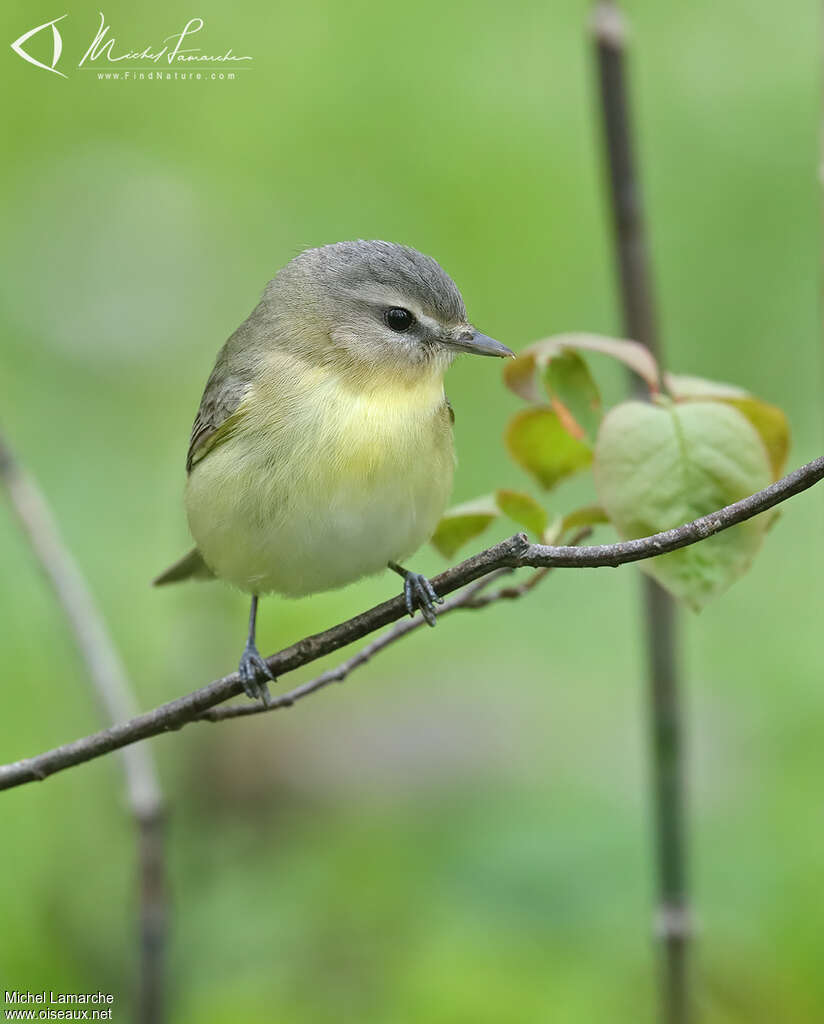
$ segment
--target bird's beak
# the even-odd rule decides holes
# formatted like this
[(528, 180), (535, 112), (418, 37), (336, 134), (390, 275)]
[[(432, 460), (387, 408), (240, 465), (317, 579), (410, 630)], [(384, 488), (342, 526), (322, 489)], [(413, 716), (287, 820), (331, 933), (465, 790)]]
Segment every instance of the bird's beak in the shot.
[(447, 346), (459, 352), (489, 356), (502, 357), (514, 357), (514, 353), (507, 347), (501, 343), (473, 329), (469, 329), (456, 336), (451, 337), (447, 342)]

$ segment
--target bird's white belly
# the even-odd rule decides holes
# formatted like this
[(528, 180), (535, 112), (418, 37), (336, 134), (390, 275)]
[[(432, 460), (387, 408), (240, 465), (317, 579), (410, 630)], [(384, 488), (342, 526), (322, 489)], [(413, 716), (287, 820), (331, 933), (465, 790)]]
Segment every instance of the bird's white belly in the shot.
[(204, 559), (216, 575), (248, 591), (296, 596), (336, 588), (385, 568), (388, 561), (400, 561), (414, 552), (432, 535), (450, 495), (454, 463), (450, 425), (438, 408), (423, 417), (381, 417), (379, 429), (353, 418), (313, 424), (308, 431), (289, 430), (264, 445), (259, 435), (237, 438), (216, 448), (192, 470), (187, 488), (187, 507), (191, 531)]

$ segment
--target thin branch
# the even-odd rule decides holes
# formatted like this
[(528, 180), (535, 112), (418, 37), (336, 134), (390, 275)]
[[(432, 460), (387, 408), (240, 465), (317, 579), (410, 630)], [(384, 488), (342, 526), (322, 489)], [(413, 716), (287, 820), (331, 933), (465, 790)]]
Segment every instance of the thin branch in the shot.
[[(647, 537), (610, 544), (577, 547), (530, 544), (525, 535), (520, 533), (471, 557), (431, 579), (439, 595), (446, 596), (466, 585), (501, 568), (542, 567), (575, 568), (615, 567), (677, 550), (705, 539), (768, 510), (824, 479), (824, 456), (797, 469), (765, 489), (724, 508), (679, 527)], [(0, 766), (0, 790), (38, 780), (162, 732), (178, 729), (213, 707), (242, 692), (243, 687), (237, 673), (232, 673), (187, 694), (112, 727), (38, 755)], [(407, 614), (403, 596), (397, 596), (325, 631), (307, 637), (265, 659), (277, 677), (346, 646)]]
[[(677, 642), (677, 611), (673, 597), (649, 576), (642, 581), (646, 641), (649, 708), (659, 900), (658, 920), (682, 925), (658, 929), (662, 944), (660, 983), (662, 1011), (668, 1024), (685, 1024), (690, 1015), (687, 956), (689, 931), (686, 861), (683, 738)], [(613, 218), (613, 239), (619, 280), (625, 334), (645, 345), (662, 365), (660, 340), (654, 298), (654, 287), (640, 182), (636, 166), (626, 65), (627, 22), (617, 3), (597, 0), (592, 19)], [(630, 374), (632, 387), (643, 394), (640, 378)]]
[[(71, 629), (79, 652), (87, 668), (89, 681), (107, 719), (115, 723), (134, 715), (137, 709), (125, 668), (82, 572), (64, 543), (45, 499), (35, 481), (22, 467), (0, 435), (0, 480), (5, 486), (15, 515)], [(166, 895), (163, 844), (164, 807), (157, 774), (150, 748), (146, 746), (130, 746), (121, 750), (128, 806), (137, 830), (140, 910), (140, 970), (138, 988), (138, 1020), (150, 1024), (162, 1021), (163, 966), (166, 928)]]
[[(551, 570), (550, 566), (536, 570), (533, 574), (520, 584), (501, 587), (495, 591), (471, 596), (462, 606), (469, 609), (480, 609), (501, 600), (516, 600), (525, 596), (539, 584)], [(588, 534), (592, 531), (587, 529), (584, 533)], [(503, 570), (504, 573), (512, 570)]]
[[(293, 706), (297, 701), (334, 683), (342, 682), (356, 669), (366, 664), (377, 654), (427, 623), (421, 616), (399, 621), (383, 634), (366, 645), (345, 661), (286, 693), (270, 700), (265, 705), (261, 702), (248, 702), (210, 709), (198, 717), (196, 721), (216, 722), (231, 718), (245, 717)], [(506, 568), (498, 570), (466, 587), (459, 595), (446, 601), (438, 609), (438, 620), (457, 609), (477, 609), (504, 597), (522, 596), (532, 589), (550, 570), (546, 569), (536, 570), (525, 584), (506, 593), (502, 590), (490, 595), (480, 595), (481, 591), (488, 587), (501, 575), (507, 575), (515, 570)]]

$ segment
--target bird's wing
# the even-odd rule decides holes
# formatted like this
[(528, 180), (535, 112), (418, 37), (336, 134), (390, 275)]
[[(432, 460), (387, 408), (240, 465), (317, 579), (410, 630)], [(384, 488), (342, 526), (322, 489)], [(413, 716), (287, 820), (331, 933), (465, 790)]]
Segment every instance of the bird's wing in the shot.
[(206, 386), (192, 429), (187, 457), (186, 467), (188, 472), (215, 447), (230, 437), (234, 428), (243, 416), (239, 408), (252, 383), (249, 372), (238, 372), (238, 368), (232, 366), (231, 353), (227, 344), (221, 351)]

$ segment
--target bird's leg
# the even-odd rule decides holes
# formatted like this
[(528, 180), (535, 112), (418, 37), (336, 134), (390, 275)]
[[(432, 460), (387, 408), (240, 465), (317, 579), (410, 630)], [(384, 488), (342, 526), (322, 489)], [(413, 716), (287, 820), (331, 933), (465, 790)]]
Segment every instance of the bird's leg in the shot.
[(404, 595), (409, 615), (413, 617), (415, 609), (419, 608), (424, 619), (429, 626), (436, 626), (436, 604), (442, 604), (444, 599), (438, 596), (429, 580), (425, 576), (406, 569), (396, 563), (390, 561), (387, 566), (404, 578)]
[(258, 595), (252, 595), (247, 642), (240, 660), (238, 671), (246, 694), (250, 699), (262, 701), (265, 706), (269, 703), (270, 696), (268, 688), (268, 680), (274, 681), (274, 676), (265, 661), (260, 654), (255, 643), (256, 622), (258, 603)]

